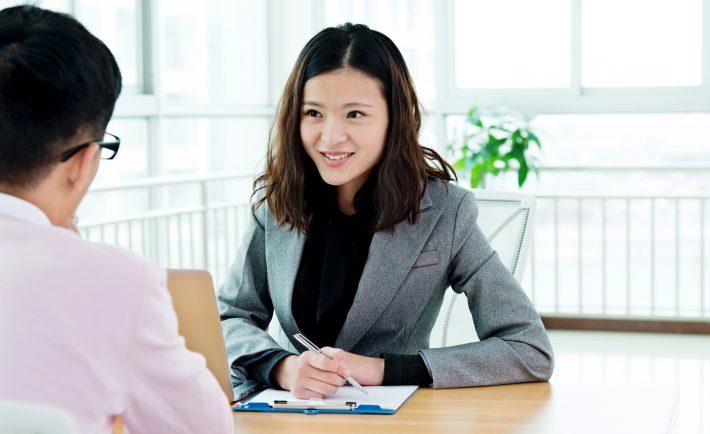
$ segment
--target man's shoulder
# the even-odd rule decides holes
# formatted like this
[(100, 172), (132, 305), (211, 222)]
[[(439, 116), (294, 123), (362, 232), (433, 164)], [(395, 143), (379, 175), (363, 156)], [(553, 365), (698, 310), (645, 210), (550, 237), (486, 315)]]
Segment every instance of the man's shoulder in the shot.
[(117, 267), (150, 268), (159, 268), (157, 265), (135, 252), (127, 249), (102, 242), (87, 240), (71, 231), (60, 228), (50, 228), (54, 233), (55, 241), (81, 256), (87, 261), (99, 264), (113, 264)]
[(112, 276), (125, 282), (129, 280), (136, 281), (137, 284), (146, 285), (148, 280), (160, 281), (165, 279), (165, 270), (160, 266), (137, 253), (123, 248), (107, 244), (103, 242), (93, 242), (81, 239), (77, 237), (77, 243), (76, 247), (78, 254), (85, 258), (87, 264), (92, 264), (92, 266), (103, 271), (108, 276)]
[(101, 242), (94, 242), (86, 240), (70, 230), (52, 226), (41, 226), (16, 222), (10, 227), (3, 221), (0, 225), (0, 231), (12, 231), (6, 238), (20, 256), (13, 258), (19, 261), (32, 261), (40, 268), (57, 275), (72, 274), (76, 280), (89, 279), (100, 279), (109, 286), (122, 283), (127, 287), (143, 286), (147, 284), (147, 280), (155, 280), (164, 279), (164, 271), (157, 265), (136, 253), (128, 250)]

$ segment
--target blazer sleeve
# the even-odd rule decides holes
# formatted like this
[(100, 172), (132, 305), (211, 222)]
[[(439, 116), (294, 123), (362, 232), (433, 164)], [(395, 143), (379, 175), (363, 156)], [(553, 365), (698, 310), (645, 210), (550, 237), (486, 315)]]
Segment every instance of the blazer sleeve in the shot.
[(166, 273), (149, 263), (147, 269), (145, 282), (132, 323), (126, 363), (128, 374), (126, 388), (128, 397), (126, 407), (122, 415), (128, 429), (137, 433), (196, 433), (225, 434), (234, 432), (234, 420), (226, 397), (215, 378), (207, 368), (204, 356), (187, 350), (184, 340), (178, 333), (178, 323), (166, 285)]
[(449, 269), (449, 282), (455, 293), (464, 293), (468, 301), (468, 305), (480, 341), (446, 348), (426, 349), (421, 351), (432, 374), (434, 388), (465, 387), (539, 381), (547, 381), (551, 377), (554, 363), (553, 350), (541, 320), (528, 297), (491, 247), (476, 222), (478, 212), (473, 193), (468, 191), (463, 197), (457, 211)]
[(263, 204), (252, 213), (252, 218), (245, 234), (238, 254), (230, 269), (227, 279), (220, 288), (217, 295), (222, 329), (224, 335), (229, 365), (233, 376), (243, 380), (248, 377), (246, 366), (252, 363), (257, 363), (275, 352), (283, 350), (267, 332), (273, 313), (273, 305), (268, 287), (267, 270), (265, 255), (265, 222), (267, 205)]

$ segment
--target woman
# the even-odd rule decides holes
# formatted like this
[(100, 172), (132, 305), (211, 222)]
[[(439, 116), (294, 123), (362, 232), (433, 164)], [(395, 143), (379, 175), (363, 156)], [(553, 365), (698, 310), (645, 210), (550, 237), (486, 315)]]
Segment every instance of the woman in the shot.
[[(417, 384), (443, 388), (548, 380), (552, 372), (553, 354), (544, 327), (528, 298), (488, 244), (476, 223), (477, 210), (473, 193), (449, 183), (454, 177), (452, 169), (436, 152), (417, 143), (421, 121), (418, 99), (401, 53), (388, 37), (366, 26), (347, 24), (321, 31), (305, 45), (288, 80), (276, 116), (264, 173), (255, 181), (254, 216), (229, 277), (219, 292), (221, 317), (233, 374), (240, 379), (253, 379), (292, 391), (298, 398), (315, 398), (334, 393), (348, 375), (364, 385)], [(480, 342), (446, 348), (428, 349), (429, 337), (448, 286), (467, 297)], [(299, 358), (294, 334), (302, 332), (331, 356), (332, 360), (307, 350)], [(266, 331), (274, 311), (277, 319), (276, 341)]]

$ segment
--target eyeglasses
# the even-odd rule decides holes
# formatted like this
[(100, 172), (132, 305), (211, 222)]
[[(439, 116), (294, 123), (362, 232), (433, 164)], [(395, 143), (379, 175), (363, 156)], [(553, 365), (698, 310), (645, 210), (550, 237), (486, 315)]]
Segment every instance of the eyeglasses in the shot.
[(109, 133), (105, 133), (102, 140), (96, 140), (81, 144), (71, 148), (64, 152), (60, 156), (60, 162), (64, 162), (68, 160), (83, 149), (92, 144), (96, 144), (99, 146), (101, 154), (101, 159), (105, 159), (109, 160), (114, 158), (118, 151), (121, 141), (119, 137)]

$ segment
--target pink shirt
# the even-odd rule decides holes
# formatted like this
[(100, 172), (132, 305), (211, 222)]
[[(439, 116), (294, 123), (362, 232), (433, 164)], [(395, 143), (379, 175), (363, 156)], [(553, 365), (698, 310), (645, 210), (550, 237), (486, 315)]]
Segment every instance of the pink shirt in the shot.
[(130, 434), (151, 433), (233, 433), (233, 415), (216, 380), (207, 369), (204, 357), (186, 349), (183, 338), (178, 334), (177, 321), (166, 285), (165, 271), (135, 254), (103, 244), (86, 242), (69, 230), (52, 226), (39, 208), (15, 197), (0, 193), (0, 399), (29, 401), (62, 407), (72, 414), (83, 433), (111, 433), (115, 415), (121, 415)]

